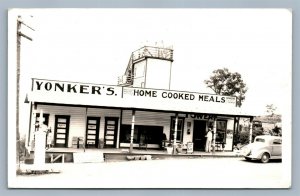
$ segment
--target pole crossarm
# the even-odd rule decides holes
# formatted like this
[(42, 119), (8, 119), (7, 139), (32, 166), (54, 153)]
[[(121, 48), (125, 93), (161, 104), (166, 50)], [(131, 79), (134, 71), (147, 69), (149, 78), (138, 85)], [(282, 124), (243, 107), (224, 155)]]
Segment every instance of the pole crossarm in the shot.
[(21, 32), (18, 32), (18, 35), (23, 37), (31, 41), (32, 41), (34, 40), (30, 37), (26, 35)]
[(25, 23), (23, 21), (21, 18), (21, 16), (18, 16), (17, 23), (18, 21), (17, 30), (17, 35), (20, 36), (24, 37), (31, 41), (32, 41), (32, 38), (26, 35), (21, 32), (21, 25), (23, 25), (28, 28), (32, 30), (33, 31), (35, 31), (35, 29), (34, 29)]
[(18, 21), (25, 26), (33, 31), (35, 31), (35, 29), (34, 29), (23, 22), (24, 21)]

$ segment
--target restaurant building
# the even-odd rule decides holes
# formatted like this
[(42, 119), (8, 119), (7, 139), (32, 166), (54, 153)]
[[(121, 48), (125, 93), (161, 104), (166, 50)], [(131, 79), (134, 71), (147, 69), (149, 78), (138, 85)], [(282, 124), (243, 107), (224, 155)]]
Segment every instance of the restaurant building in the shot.
[(233, 150), (233, 135), (237, 132), (239, 117), (253, 119), (253, 115), (245, 113), (242, 109), (236, 106), (237, 97), (191, 92), (170, 90), (172, 64), (173, 60), (173, 49), (145, 46), (132, 53), (124, 75), (119, 77), (118, 85), (109, 85), (41, 79), (32, 78), (32, 88), (28, 96), (31, 105), (29, 129), (27, 145), (32, 146), (34, 139), (34, 134), (37, 128), (36, 124), (42, 115), (44, 123), (51, 128), (51, 135), (53, 139), (53, 146), (59, 148), (77, 148), (79, 140), (87, 148), (131, 148), (140, 148), (143, 144), (148, 148), (159, 149), (168, 143), (175, 145), (181, 143), (186, 148), (187, 143), (193, 143), (194, 150), (203, 151), (205, 146), (205, 136), (209, 126), (213, 126), (213, 144), (216, 150)]

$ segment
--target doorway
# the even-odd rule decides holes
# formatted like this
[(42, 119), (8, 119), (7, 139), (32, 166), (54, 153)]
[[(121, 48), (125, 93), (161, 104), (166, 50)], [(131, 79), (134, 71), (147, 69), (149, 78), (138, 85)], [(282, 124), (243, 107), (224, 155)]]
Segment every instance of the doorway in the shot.
[(105, 147), (111, 148), (115, 148), (116, 146), (116, 140), (117, 136), (116, 135), (118, 128), (118, 117), (105, 117), (105, 130), (104, 143)]
[(55, 125), (54, 142), (54, 146), (57, 147), (68, 147), (68, 142), (69, 128), (70, 116), (60, 115), (55, 115)]
[(194, 120), (193, 138), (194, 148), (195, 150), (204, 151), (205, 151), (205, 147), (206, 137), (205, 138), (206, 132), (206, 121), (198, 120)]
[(100, 117), (87, 117), (86, 134), (86, 148), (97, 148), (99, 144), (98, 137), (99, 139), (99, 133)]

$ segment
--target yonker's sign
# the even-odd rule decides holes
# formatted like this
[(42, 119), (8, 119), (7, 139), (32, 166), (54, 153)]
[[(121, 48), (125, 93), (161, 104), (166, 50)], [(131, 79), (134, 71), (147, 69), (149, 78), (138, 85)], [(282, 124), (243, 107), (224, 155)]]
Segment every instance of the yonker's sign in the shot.
[(216, 95), (212, 94), (204, 94), (191, 92), (175, 91), (164, 90), (156, 89), (134, 88), (115, 86), (95, 84), (81, 83), (58, 81), (37, 79), (33, 79), (33, 84), (32, 91), (35, 92), (45, 93), (45, 95), (51, 92), (51, 94), (56, 93), (61, 95), (63, 93), (65, 97), (71, 94), (74, 95), (78, 94), (92, 96), (111, 97), (123, 99), (136, 99), (141, 100), (145, 98), (148, 99), (154, 99), (158, 101), (162, 100), (175, 101), (181, 101), (194, 102), (212, 103), (230, 105), (235, 106), (236, 102), (236, 97)]

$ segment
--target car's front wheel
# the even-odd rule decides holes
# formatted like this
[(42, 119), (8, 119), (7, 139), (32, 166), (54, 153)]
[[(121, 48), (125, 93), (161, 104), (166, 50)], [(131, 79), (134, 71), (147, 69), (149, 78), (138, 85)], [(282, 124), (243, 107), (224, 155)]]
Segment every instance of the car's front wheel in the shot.
[(262, 163), (266, 163), (269, 162), (270, 156), (269, 154), (265, 152), (266, 153), (263, 153), (261, 157), (261, 161)]

